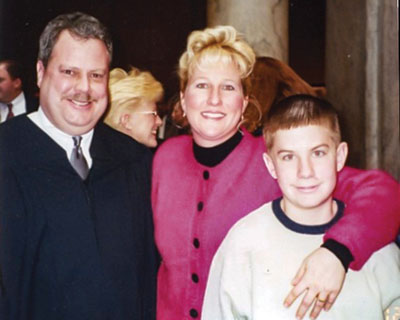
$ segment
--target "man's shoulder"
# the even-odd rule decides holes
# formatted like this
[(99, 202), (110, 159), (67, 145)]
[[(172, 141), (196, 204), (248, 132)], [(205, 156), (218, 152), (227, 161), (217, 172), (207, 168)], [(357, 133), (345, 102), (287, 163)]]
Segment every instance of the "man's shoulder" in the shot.
[(92, 145), (94, 152), (101, 152), (106, 153), (116, 159), (124, 160), (139, 160), (145, 158), (151, 158), (151, 151), (145, 146), (139, 143), (130, 137), (116, 130), (101, 122), (96, 125), (93, 138)]
[(38, 98), (34, 96), (28, 95), (24, 93), (26, 110), (26, 113), (30, 113), (35, 111), (37, 110), (39, 106), (39, 102)]
[(25, 114), (14, 117), (0, 125), (0, 159), (1, 165), (14, 166), (24, 165), (28, 164), (32, 157), (32, 155), (37, 156), (47, 152), (46, 146), (42, 146), (39, 150), (37, 147), (43, 139), (43, 135), (40, 133), (40, 129), (34, 125), (34, 124)]
[(1, 123), (0, 128), (0, 141), (9, 141), (12, 139), (17, 139), (14, 141), (19, 141), (18, 139), (23, 136), (30, 136), (30, 129), (34, 127), (33, 123), (29, 119), (26, 114), (25, 114), (14, 117), (6, 122)]

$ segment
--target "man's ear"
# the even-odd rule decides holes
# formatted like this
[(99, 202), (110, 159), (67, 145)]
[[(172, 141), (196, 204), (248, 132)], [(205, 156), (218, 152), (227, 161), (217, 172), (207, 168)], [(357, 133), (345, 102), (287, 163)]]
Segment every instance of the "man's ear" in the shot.
[(263, 153), (263, 159), (266, 166), (269, 172), (274, 179), (277, 179), (276, 170), (275, 171), (275, 166), (271, 157), (270, 157), (267, 152)]
[(37, 85), (40, 89), (43, 78), (45, 70), (45, 68), (42, 61), (40, 60), (38, 60), (36, 65), (37, 77)]
[(348, 152), (348, 146), (346, 142), (341, 142), (338, 146), (336, 152), (336, 160), (337, 172), (341, 171), (343, 168), (345, 164), (347, 158)]
[(13, 84), (15, 89), (21, 89), (22, 85), (22, 82), (20, 78), (17, 78), (13, 80)]

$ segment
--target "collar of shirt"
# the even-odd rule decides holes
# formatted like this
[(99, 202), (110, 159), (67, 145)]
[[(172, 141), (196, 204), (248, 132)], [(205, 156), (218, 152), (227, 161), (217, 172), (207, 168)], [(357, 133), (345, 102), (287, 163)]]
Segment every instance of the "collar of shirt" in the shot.
[[(72, 136), (65, 133), (53, 125), (44, 113), (41, 107), (39, 107), (38, 111), (29, 114), (28, 117), (43, 131), (59, 145), (66, 151), (67, 158), (69, 159), (74, 146)], [(92, 165), (92, 159), (89, 150), (93, 136), (94, 130), (92, 129), (87, 133), (82, 135), (81, 147), (84, 155), (88, 164), (90, 169)]]
[[(13, 108), (12, 108), (14, 116), (16, 116), (22, 114), (26, 112), (25, 97), (23, 92), (21, 92), (15, 99), (10, 102), (13, 104)], [(7, 104), (3, 103), (0, 103), (0, 119), (2, 119), (2, 121), (7, 118), (8, 112), (8, 108)]]

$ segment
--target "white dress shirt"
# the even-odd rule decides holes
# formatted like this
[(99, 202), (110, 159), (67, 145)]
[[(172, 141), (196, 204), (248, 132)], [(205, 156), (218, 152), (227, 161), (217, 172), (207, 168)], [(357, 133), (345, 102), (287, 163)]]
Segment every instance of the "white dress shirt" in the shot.
[[(49, 136), (59, 145), (65, 150), (68, 158), (69, 160), (74, 147), (74, 143), (71, 135), (65, 133), (53, 125), (48, 119), (40, 106), (38, 111), (29, 114), (28, 117), (43, 131)], [(93, 129), (87, 133), (82, 136), (81, 146), (83, 154), (87, 162), (89, 169), (92, 165), (92, 159), (89, 150), (93, 136)]]
[[(21, 92), (15, 99), (10, 102), (13, 105), (12, 110), (14, 116), (20, 115), (21, 114), (26, 113), (26, 104), (25, 97), (23, 92)], [(7, 104), (3, 103), (0, 103), (0, 123), (5, 122), (9, 111)]]

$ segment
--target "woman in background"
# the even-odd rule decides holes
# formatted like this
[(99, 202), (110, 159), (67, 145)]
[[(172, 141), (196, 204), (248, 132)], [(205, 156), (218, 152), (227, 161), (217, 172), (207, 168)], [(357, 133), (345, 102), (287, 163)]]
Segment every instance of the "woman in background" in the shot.
[[(155, 155), (153, 166), (152, 195), (156, 241), (162, 260), (158, 275), (157, 320), (199, 319), (210, 265), (214, 254), (228, 231), (236, 221), (263, 204), (281, 195), (279, 187), (267, 171), (262, 158), (265, 147), (262, 137), (254, 137), (241, 125), (251, 94), (250, 77), (256, 58), (254, 52), (233, 27), (222, 26), (193, 32), (188, 39), (187, 49), (180, 58), (179, 65), (180, 87), (180, 103), (182, 111), (190, 126), (191, 135), (183, 135), (169, 139), (160, 146)], [(346, 167), (340, 174), (335, 197), (348, 204), (343, 218), (325, 235), (323, 247), (317, 249), (305, 259), (296, 278), (294, 287), (285, 302), (288, 306), (304, 291), (303, 303), (298, 312), (299, 317), (303, 316), (313, 302), (312, 316), (316, 317), (322, 308), (328, 309), (334, 301), (342, 285), (346, 269), (351, 262), (352, 269), (359, 269), (373, 252), (394, 239), (400, 225), (397, 183), (384, 173), (376, 171), (362, 171)]]
[(128, 73), (120, 68), (115, 68), (110, 73), (109, 82), (110, 108), (104, 120), (103, 121), (115, 129), (125, 134), (130, 136), (137, 141), (149, 147), (153, 148), (157, 146), (157, 129), (161, 126), (162, 122), (157, 113), (157, 108), (156, 103), (160, 101), (163, 95), (163, 89), (161, 83), (156, 80), (149, 72), (143, 72), (133, 67)]
[(259, 104), (261, 112), (261, 118), (259, 111), (252, 108), (246, 109), (245, 117), (253, 121), (247, 121), (244, 125), (248, 131), (253, 132), (257, 129), (261, 129), (261, 124), (265, 122), (268, 112), (272, 105), (286, 97), (297, 94), (308, 94), (314, 96), (323, 96), (325, 89), (320, 87), (313, 87), (304, 80), (287, 64), (277, 59), (270, 57), (257, 57), (251, 76), (251, 94), (256, 99)]

